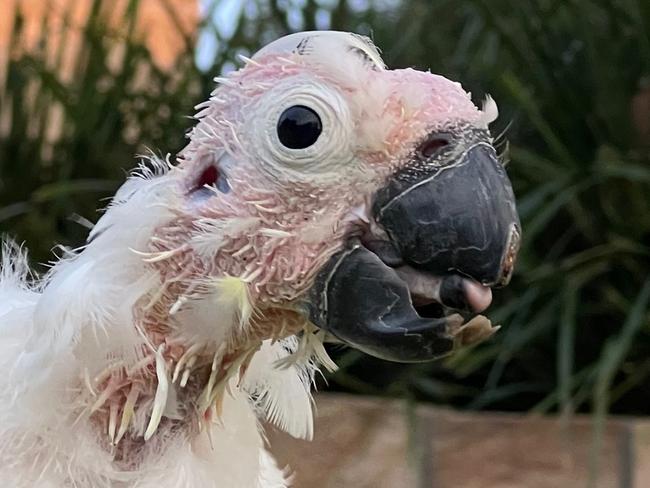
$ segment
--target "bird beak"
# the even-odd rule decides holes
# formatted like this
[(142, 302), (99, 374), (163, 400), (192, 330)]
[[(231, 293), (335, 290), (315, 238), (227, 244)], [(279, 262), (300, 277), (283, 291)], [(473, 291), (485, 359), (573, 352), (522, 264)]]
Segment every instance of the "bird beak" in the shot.
[(480, 143), (471, 147), (450, 165), (425, 169), (422, 176), (414, 182), (401, 174), (391, 180), (387, 187), (380, 192), (374, 203), (375, 219), (386, 232), (404, 260), (416, 267), (437, 274), (455, 272), (468, 276), (486, 286), (504, 286), (509, 282), (520, 240), (520, 227), (512, 187), (502, 164), (498, 161), (494, 149), (488, 143)]
[(492, 146), (486, 142), (477, 142), (443, 165), (440, 161), (415, 158), (412, 163), (392, 176), (387, 185), (374, 195), (373, 216), (377, 235), (349, 241), (346, 248), (333, 256), (318, 274), (307, 301), (307, 312), (312, 322), (345, 343), (380, 358), (402, 362), (427, 361), (450, 353), (458, 343), (472, 342), (491, 334), (492, 329), (460, 338), (464, 329), (462, 317), (457, 314), (435, 317), (419, 312), (419, 308), (437, 302), (446, 311), (459, 310), (472, 313), (480, 312), (490, 304), (491, 288), (507, 284), (512, 273), (520, 241), (520, 226), (510, 181)]

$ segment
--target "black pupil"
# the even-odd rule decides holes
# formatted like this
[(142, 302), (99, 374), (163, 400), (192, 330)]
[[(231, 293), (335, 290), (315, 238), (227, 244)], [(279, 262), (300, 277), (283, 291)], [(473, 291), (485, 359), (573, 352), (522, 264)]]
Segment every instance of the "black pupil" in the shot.
[(287, 108), (280, 116), (277, 126), (277, 131), (280, 142), (286, 147), (292, 149), (303, 149), (308, 147), (316, 142), (322, 130), (321, 120), (315, 111), (305, 106), (298, 105)]

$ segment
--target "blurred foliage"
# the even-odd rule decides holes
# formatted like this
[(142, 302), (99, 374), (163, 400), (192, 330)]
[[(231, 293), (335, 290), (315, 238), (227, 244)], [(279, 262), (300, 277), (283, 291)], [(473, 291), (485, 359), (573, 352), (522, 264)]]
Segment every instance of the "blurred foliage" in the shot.
[(138, 40), (134, 31), (136, 2), (131, 2), (118, 31), (109, 29), (104, 22), (108, 2), (94, 1), (71, 72), (65, 75), (72, 81), (61, 81), (63, 51), (73, 39), (74, 32), (70, 18), (65, 18), (63, 40), (52, 54), (44, 26), (36, 48), (27, 52), (23, 49), (24, 19), (17, 13), (11, 34), (10, 59), (6, 67), (6, 81), (0, 90), (0, 230), (26, 242), (34, 259), (40, 262), (51, 258), (51, 250), (56, 244), (75, 245), (82, 243), (88, 231), (76, 221), (86, 219), (94, 222), (99, 201), (111, 196), (124, 179), (126, 171), (134, 166), (134, 155), (147, 152), (148, 147), (164, 153), (182, 148), (184, 133), (191, 123), (184, 115), (189, 113), (196, 102), (209, 88), (209, 77), (198, 72), (190, 56), (180, 57), (174, 70), (162, 71), (151, 60), (151, 55)]
[[(493, 128), (501, 151), (507, 152), (524, 229), (524, 244), (512, 286), (498, 292), (490, 317), (505, 326), (493, 340), (437, 363), (398, 365), (378, 361), (355, 351), (334, 351), (342, 370), (329, 378), (330, 387), (365, 393), (406, 396), (467, 408), (573, 412), (595, 411), (599, 420), (611, 409), (620, 413), (647, 414), (650, 391), (650, 128), (650, 3), (643, 0), (497, 0), (436, 1), (243, 0), (227, 35), (208, 12), (201, 36), (216, 48), (205, 71), (195, 68), (195, 39), (188, 39), (187, 52), (171, 71), (158, 70), (133, 30), (136, 0), (116, 32), (102, 24), (99, 0), (84, 31), (84, 41), (70, 84), (58, 80), (56, 63), (42, 52), (14, 53), (8, 65), (7, 83), (0, 90), (0, 228), (26, 241), (38, 261), (46, 259), (54, 243), (79, 245), (86, 230), (68, 218), (76, 213), (93, 221), (97, 201), (113, 192), (136, 155), (149, 147), (164, 153), (178, 151), (191, 121), (185, 117), (212, 90), (211, 76), (237, 65), (236, 54), (250, 54), (266, 42), (293, 30), (328, 28), (371, 34), (391, 67), (416, 66), (462, 81), (478, 103), (489, 92), (498, 101), (502, 116)], [(62, 107), (61, 136), (53, 140), (47, 136), (48, 115), (56, 105)], [(117, 44), (124, 47), (119, 63), (109, 62)], [(21, 19), (16, 17), (13, 36), (20, 37)]]

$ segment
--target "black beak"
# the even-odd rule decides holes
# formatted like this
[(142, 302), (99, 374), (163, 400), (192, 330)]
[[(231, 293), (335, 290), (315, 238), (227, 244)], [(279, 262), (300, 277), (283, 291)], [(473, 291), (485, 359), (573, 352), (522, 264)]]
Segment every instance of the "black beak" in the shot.
[[(438, 295), (437, 301), (444, 303), (464, 301), (463, 281), (478, 282), (485, 286), (503, 286), (510, 280), (520, 241), (520, 226), (510, 182), (491, 145), (481, 142), (471, 147), (449, 165), (419, 160), (393, 176), (386, 187), (377, 193), (373, 206), (374, 221), (383, 231), (383, 246), (364, 246), (358, 241), (350, 242), (347, 248), (333, 256), (317, 276), (308, 301), (309, 317), (312, 322), (344, 342), (377, 357), (402, 362), (425, 361), (448, 354), (460, 342), (464, 344), (462, 319), (458, 314), (449, 317), (427, 318), (419, 315), (413, 304), (413, 295), (404, 276), (415, 273), (428, 277), (440, 277), (441, 285), (437, 293), (448, 293), (447, 297)], [(491, 324), (481, 323), (484, 330), (465, 335), (474, 341), (492, 333)], [(389, 250), (390, 259), (382, 259), (382, 253), (371, 251), (375, 247)], [(405, 274), (399, 270), (405, 268), (412, 270)]]
[(412, 172), (398, 175), (379, 194), (374, 203), (375, 219), (385, 230), (405, 261), (417, 268), (436, 274), (458, 273), (470, 277), (486, 286), (504, 286), (509, 282), (520, 240), (520, 227), (513, 191), (503, 165), (498, 161), (494, 149), (488, 143), (480, 143), (467, 150), (454, 164), (436, 168), (415, 182), (410, 181)]
[(310, 297), (310, 318), (312, 322), (346, 343), (376, 357), (402, 362), (423, 361), (444, 355), (452, 349), (454, 339), (447, 327), (447, 319), (428, 319), (419, 317), (411, 302), (407, 285), (400, 279), (395, 271), (387, 266), (374, 254), (357, 243), (351, 248), (339, 253), (332, 258), (318, 276)]

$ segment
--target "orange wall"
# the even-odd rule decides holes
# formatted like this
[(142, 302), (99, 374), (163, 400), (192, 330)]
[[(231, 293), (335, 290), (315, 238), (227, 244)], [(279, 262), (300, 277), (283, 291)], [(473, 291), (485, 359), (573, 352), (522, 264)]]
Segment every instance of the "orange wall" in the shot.
[[(66, 32), (64, 42), (62, 77), (71, 72), (68, 65), (74, 60), (80, 37), (80, 31), (88, 15), (93, 0), (0, 0), (3, 4), (0, 15), (0, 66), (4, 64), (11, 48), (33, 49), (39, 39), (43, 24), (45, 27), (48, 53), (52, 55), (58, 51), (62, 38), (62, 33)], [(195, 37), (199, 19), (198, 0), (140, 0), (137, 27), (137, 31), (151, 51), (156, 62), (163, 68), (171, 67), (176, 56), (183, 51), (183, 37), (179, 31), (179, 26), (188, 36)], [(121, 17), (130, 0), (104, 0), (104, 4), (107, 21), (119, 34)], [(10, 39), (10, 31), (16, 9), (20, 10), (25, 19), (24, 35), (19, 41)], [(179, 21), (175, 23), (165, 5), (169, 6)], [(72, 29), (65, 29), (64, 22), (66, 21)]]

